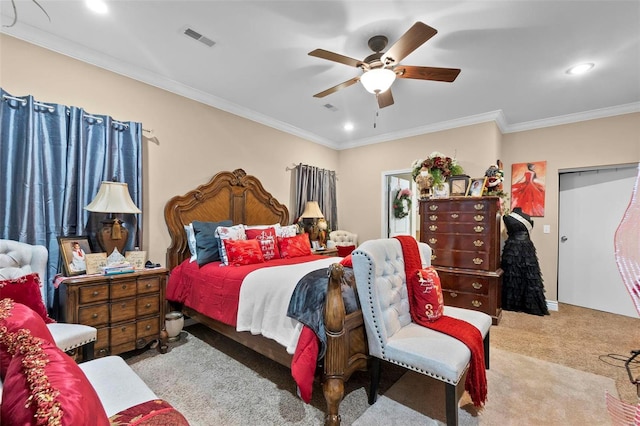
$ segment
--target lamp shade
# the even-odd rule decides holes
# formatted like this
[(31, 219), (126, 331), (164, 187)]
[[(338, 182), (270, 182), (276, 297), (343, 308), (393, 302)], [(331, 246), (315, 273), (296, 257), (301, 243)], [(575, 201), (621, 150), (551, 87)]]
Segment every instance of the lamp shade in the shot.
[(360, 77), (360, 81), (367, 91), (374, 94), (382, 93), (388, 90), (394, 82), (396, 75), (392, 70), (384, 68), (376, 68), (378, 69), (373, 69), (366, 72)]
[(319, 207), (318, 202), (314, 201), (307, 201), (305, 205), (305, 209), (301, 216), (299, 217), (304, 218), (324, 218), (324, 217)]
[(133, 203), (128, 190), (128, 185), (125, 183), (117, 182), (103, 181), (95, 198), (85, 209), (92, 212), (109, 213), (141, 213), (141, 210)]

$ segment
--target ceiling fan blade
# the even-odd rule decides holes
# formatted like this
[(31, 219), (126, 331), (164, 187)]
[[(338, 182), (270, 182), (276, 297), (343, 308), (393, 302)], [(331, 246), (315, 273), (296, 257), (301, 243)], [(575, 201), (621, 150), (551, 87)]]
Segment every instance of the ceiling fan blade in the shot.
[(453, 82), (457, 77), (461, 71), (460, 69), (431, 67), (409, 66), (405, 66), (401, 65), (396, 67), (394, 70), (396, 73), (398, 78), (403, 78), (429, 80), (447, 82)]
[(376, 95), (378, 103), (379, 108), (383, 108), (394, 104), (394, 100), (392, 95), (391, 88), (386, 91), (381, 93), (379, 93)]
[[(382, 58), (382, 62), (386, 65), (397, 64), (403, 59), (420, 46), (436, 34), (437, 30), (423, 23), (418, 21), (389, 48)], [(387, 62), (391, 60), (391, 64)]]
[(358, 76), (330, 88), (324, 91), (318, 93), (313, 96), (317, 98), (322, 98), (339, 90), (350, 86), (356, 83), (360, 80), (360, 77)]
[(350, 66), (356, 67), (360, 67), (364, 63), (362, 61), (349, 57), (339, 54), (322, 49), (316, 49), (308, 53), (308, 55), (340, 63)]

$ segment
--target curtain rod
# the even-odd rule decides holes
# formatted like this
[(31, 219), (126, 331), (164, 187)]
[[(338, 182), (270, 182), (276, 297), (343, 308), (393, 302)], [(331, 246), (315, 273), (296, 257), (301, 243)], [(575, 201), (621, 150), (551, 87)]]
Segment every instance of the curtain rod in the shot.
[[(20, 102), (24, 107), (27, 103), (27, 99), (16, 97), (4, 94), (3, 96), (3, 100), (12, 100)], [(54, 106), (42, 103), (34, 100), (34, 105), (42, 107), (47, 108), (49, 112), (53, 112), (55, 110)], [(83, 114), (84, 117), (95, 119), (98, 123), (102, 123), (103, 119), (100, 117), (94, 116), (90, 114), (84, 113)], [(127, 130), (129, 128), (129, 124), (117, 120), (113, 120), (111, 123), (124, 126)], [(143, 129), (142, 130), (149, 133), (153, 133), (153, 129)], [(71, 111), (67, 108), (66, 110), (67, 114)]]

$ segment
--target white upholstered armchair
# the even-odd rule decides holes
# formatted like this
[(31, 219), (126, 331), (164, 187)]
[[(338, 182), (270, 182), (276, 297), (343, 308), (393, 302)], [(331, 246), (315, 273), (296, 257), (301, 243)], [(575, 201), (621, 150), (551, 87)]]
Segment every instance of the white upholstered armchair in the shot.
[[(42, 281), (46, 280), (46, 274), (48, 259), (48, 251), (46, 247), (37, 245), (32, 245), (11, 240), (0, 239), (0, 280), (13, 279), (32, 273), (38, 273)], [(97, 330), (93, 327), (78, 324), (58, 323), (46, 324), (58, 347), (66, 352), (81, 347), (83, 362), (94, 358), (94, 346), (97, 336)], [(46, 289), (44, 285), (41, 291), (44, 302)]]
[[(353, 267), (358, 294), (361, 304), (371, 359), (371, 368), (372, 380), (369, 397), (369, 404), (375, 403), (380, 372), (380, 360), (384, 360), (436, 379), (445, 382), (446, 416), (447, 426), (458, 425), (458, 402), (456, 388), (470, 364), (471, 353), (467, 346), (453, 337), (412, 322), (406, 285), (403, 253), (400, 242), (394, 238), (364, 241), (352, 254)], [(446, 306), (443, 314), (469, 322), (480, 331), (484, 341), (485, 367), (489, 369), (489, 331), (492, 321), (491, 317), (481, 312)], [(431, 249), (426, 243), (418, 243), (423, 267), (430, 266)]]
[(356, 246), (357, 248), (358, 242), (358, 235), (354, 233), (348, 231), (342, 230), (335, 230), (330, 232), (329, 239), (334, 242), (336, 246)]

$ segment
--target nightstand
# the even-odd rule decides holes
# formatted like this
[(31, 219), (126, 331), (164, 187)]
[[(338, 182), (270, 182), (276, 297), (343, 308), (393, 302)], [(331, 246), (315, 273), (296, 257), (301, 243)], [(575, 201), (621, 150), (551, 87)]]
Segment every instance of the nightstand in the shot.
[(312, 253), (317, 255), (330, 256), (328, 257), (338, 256), (338, 250), (335, 248), (327, 248), (323, 250), (312, 250)]
[(97, 328), (97, 340), (95, 344), (95, 358), (143, 348), (150, 343), (159, 339), (163, 324), (165, 312), (165, 290), (168, 273), (167, 268), (153, 268), (125, 274), (80, 276), (65, 279), (59, 286), (59, 309), (62, 322), (90, 325)]

